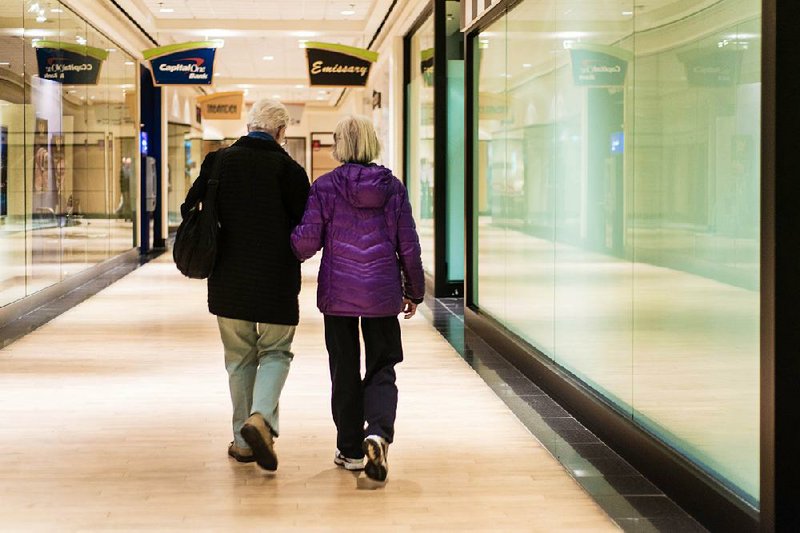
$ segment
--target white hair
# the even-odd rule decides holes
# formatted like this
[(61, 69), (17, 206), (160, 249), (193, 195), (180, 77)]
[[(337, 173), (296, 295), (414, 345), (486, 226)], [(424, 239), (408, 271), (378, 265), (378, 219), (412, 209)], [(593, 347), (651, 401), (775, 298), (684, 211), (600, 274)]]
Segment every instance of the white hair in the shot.
[(334, 139), (334, 147), (331, 155), (340, 162), (353, 162), (365, 164), (373, 161), (379, 156), (381, 147), (372, 122), (366, 117), (353, 115), (341, 119), (335, 128)]
[(288, 125), (290, 117), (284, 105), (277, 101), (265, 98), (257, 100), (248, 112), (247, 121), (247, 125), (248, 131), (263, 131), (275, 136), (280, 128)]

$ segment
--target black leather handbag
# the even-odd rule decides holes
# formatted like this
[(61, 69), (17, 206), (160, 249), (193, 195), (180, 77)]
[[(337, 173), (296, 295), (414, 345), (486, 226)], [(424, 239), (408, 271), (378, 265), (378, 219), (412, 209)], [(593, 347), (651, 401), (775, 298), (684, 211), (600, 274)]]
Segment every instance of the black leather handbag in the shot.
[(219, 150), (216, 156), (211, 175), (208, 180), (204, 196), (191, 207), (179, 226), (173, 247), (173, 258), (180, 272), (189, 278), (200, 279), (208, 278), (212, 273), (216, 259), (218, 235), (220, 226), (216, 208), (216, 199), (220, 175), (220, 166), (224, 150)]

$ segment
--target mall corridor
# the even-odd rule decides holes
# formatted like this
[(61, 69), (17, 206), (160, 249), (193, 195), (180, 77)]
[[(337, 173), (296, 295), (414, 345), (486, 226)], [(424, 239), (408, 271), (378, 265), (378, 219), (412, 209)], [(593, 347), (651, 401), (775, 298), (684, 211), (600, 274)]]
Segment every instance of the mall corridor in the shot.
[(390, 481), (383, 490), (361, 490), (364, 481), (332, 464), (336, 436), (329, 412), (330, 387), (320, 314), (314, 303), (316, 263), (306, 264), (301, 299), (301, 321), (293, 348), (295, 358), (281, 402), (282, 435), (276, 444), (280, 462), (277, 474), (270, 477), (253, 464), (239, 464), (228, 457), (230, 403), (216, 320), (207, 312), (205, 283), (182, 277), (166, 253), (3, 350), (0, 377), (0, 450), (0, 531), (58, 530), (63, 531), (107, 530), (280, 531), (293, 529), (350, 531), (387, 530), (615, 531), (617, 527), (422, 315), (403, 323), (406, 361), (397, 368), (400, 397), (396, 443), (390, 450)]

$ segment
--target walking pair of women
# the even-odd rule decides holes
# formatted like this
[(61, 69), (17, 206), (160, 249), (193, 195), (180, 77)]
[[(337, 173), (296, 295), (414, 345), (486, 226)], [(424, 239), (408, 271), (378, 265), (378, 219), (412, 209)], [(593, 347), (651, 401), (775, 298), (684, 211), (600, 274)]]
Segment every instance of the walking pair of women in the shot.
[[(394, 366), (403, 359), (398, 313), (411, 319), (425, 292), (419, 242), (405, 187), (389, 170), (372, 162), (379, 156), (380, 146), (372, 123), (364, 117), (345, 117), (335, 128), (333, 155), (342, 165), (317, 179), (310, 188), (306, 173), (282, 148), (289, 116), (281, 103), (260, 99), (248, 113), (248, 133), (228, 148), (208, 154), (182, 208), (186, 210), (203, 196), (217, 157), (222, 158), (218, 167), (217, 211), (220, 223), (219, 248), (215, 268), (208, 281), (209, 312), (216, 315), (224, 348), (233, 408), (233, 440), (227, 453), (239, 462), (254, 462), (267, 471), (276, 471), (278, 462), (274, 441), (279, 434), (279, 399), (293, 356), (291, 345), (299, 318), (300, 262), (323, 250), (318, 280), (318, 307), (323, 314), (332, 385), (331, 408), (338, 435), (333, 462), (347, 470), (363, 470), (374, 481), (385, 482), (388, 473), (387, 448), (393, 440), (397, 401)], [(361, 377), (359, 327), (365, 342), (366, 374)]]

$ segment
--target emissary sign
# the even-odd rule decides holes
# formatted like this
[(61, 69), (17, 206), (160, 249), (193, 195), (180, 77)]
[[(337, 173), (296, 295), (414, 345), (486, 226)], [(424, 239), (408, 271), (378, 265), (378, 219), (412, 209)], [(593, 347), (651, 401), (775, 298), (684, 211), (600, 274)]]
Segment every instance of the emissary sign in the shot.
[(365, 86), (367, 81), (372, 63), (377, 60), (378, 54), (368, 50), (336, 44), (313, 42), (309, 42), (305, 44), (309, 74), (309, 81), (311, 86), (335, 86), (339, 87), (354, 86)]
[(150, 61), (152, 75), (155, 85), (210, 85), (213, 80), (213, 69), (216, 49), (222, 45), (217, 41), (203, 41), (174, 44), (143, 51), (144, 58)]
[(98, 80), (103, 61), (108, 57), (109, 52), (103, 49), (56, 41), (39, 40), (35, 44), (39, 78), (71, 85), (96, 85)]

